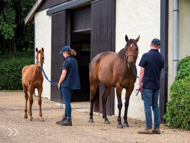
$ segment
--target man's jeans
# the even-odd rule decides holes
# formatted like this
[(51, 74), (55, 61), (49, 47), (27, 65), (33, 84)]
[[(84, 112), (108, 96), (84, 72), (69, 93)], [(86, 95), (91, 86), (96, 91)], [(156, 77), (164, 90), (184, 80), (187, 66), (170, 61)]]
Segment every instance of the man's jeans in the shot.
[(66, 87), (61, 87), (62, 93), (64, 99), (65, 105), (65, 111), (64, 118), (68, 117), (67, 118), (67, 119), (71, 119), (71, 104), (70, 103), (73, 91), (73, 90), (70, 89)]
[(145, 113), (146, 119), (146, 128), (152, 128), (152, 116), (151, 105), (154, 113), (154, 128), (159, 128), (160, 124), (160, 111), (158, 105), (158, 101), (159, 91), (161, 90), (157, 89), (159, 90), (145, 89), (143, 87), (142, 93), (144, 104)]

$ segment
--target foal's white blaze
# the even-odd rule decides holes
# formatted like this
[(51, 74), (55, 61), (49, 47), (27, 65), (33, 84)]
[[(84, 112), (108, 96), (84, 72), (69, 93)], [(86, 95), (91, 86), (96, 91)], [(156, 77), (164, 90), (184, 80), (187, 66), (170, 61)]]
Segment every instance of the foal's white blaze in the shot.
[(133, 45), (131, 43), (130, 47), (131, 49)]
[(40, 63), (40, 55), (41, 57), (40, 52), (38, 56), (39, 61)]

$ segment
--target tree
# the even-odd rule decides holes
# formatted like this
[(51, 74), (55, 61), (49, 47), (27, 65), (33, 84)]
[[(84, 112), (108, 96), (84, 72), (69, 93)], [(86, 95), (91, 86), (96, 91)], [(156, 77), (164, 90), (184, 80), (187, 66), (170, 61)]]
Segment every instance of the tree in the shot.
[(24, 23), (24, 19), (34, 4), (35, 2), (35, 0), (0, 0), (0, 47), (0, 54), (14, 53), (17, 51), (21, 51), (29, 49), (33, 49), (33, 42), (34, 36), (33, 29), (33, 25), (28, 25), (30, 24), (25, 25)]

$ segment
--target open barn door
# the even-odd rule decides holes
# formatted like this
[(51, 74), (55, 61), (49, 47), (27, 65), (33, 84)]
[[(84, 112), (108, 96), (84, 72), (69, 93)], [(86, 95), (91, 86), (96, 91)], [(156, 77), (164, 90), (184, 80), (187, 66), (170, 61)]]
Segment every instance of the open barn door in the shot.
[[(110, 51), (115, 51), (115, 2), (116, 4), (115, 0), (95, 0), (91, 2), (91, 59), (101, 52)], [(107, 111), (105, 112), (109, 115), (113, 115), (114, 113), (114, 92), (113, 88), (111, 94), (108, 98), (106, 108)], [(100, 112), (102, 113), (102, 105), (101, 98), (104, 91), (104, 85), (101, 83), (100, 82), (99, 88), (97, 94), (101, 94), (100, 99), (95, 99), (95, 103), (96, 102), (99, 100), (100, 100), (99, 105), (101, 108)]]
[[(63, 11), (62, 12), (52, 15), (52, 43), (51, 54), (52, 52), (51, 59), (51, 80), (57, 82), (58, 82), (60, 77), (62, 65), (62, 63), (64, 59), (61, 53), (60, 55), (59, 52), (62, 50), (60, 49), (66, 45), (66, 13), (67, 12)], [(51, 85), (51, 100), (58, 102), (60, 101), (60, 91), (57, 86)]]

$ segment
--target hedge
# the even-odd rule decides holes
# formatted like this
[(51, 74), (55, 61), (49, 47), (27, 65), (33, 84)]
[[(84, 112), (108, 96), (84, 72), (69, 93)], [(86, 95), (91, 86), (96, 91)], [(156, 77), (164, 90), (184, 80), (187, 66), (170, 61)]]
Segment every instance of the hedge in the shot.
[(27, 65), (33, 64), (34, 62), (34, 51), (26, 51), (22, 53), (20, 52), (15, 53), (17, 54), (9, 55), (4, 55), (0, 57), (0, 90), (18, 90), (22, 89), (21, 79), (22, 77), (22, 68)]
[(172, 128), (179, 128), (183, 129), (190, 130), (190, 56), (183, 59), (178, 62), (178, 73), (176, 77), (174, 82), (170, 88), (170, 94), (171, 100), (167, 102), (167, 108), (164, 118), (166, 121), (166, 125), (168, 125)]

